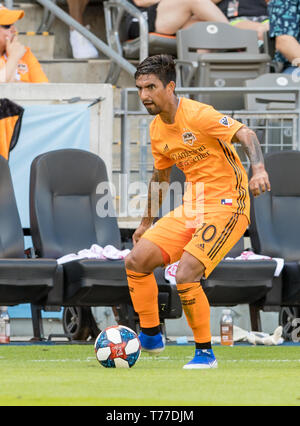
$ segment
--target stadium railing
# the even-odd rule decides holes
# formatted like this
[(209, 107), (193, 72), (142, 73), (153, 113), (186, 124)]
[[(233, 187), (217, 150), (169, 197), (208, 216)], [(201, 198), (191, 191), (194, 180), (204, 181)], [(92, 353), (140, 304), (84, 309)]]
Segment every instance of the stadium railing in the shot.
[[(54, 17), (56, 17), (67, 25), (72, 27), (76, 30), (92, 43), (95, 47), (107, 57), (111, 59), (113, 63), (117, 65), (121, 69), (125, 70), (129, 75), (134, 75), (136, 69), (134, 65), (133, 65), (122, 56), (114, 49), (113, 49), (102, 40), (74, 19), (67, 13), (63, 9), (56, 5), (56, 0), (36, 0), (40, 5), (44, 7), (44, 13), (42, 21), (38, 29), (39, 32), (45, 31), (49, 31), (53, 23)], [(108, 82), (112, 82), (110, 73), (109, 71), (106, 81)]]
[[(169, 36), (153, 32), (149, 33), (147, 20), (142, 12), (138, 8), (131, 4), (126, 0), (109, 0), (104, 2), (104, 10), (107, 40), (110, 47), (126, 59), (137, 60), (140, 62), (148, 56), (161, 53), (167, 53), (176, 56), (177, 52), (177, 44), (175, 36)], [(125, 18), (127, 14), (137, 19), (139, 28), (139, 37), (129, 40), (126, 31), (126, 23)], [(116, 85), (120, 71), (120, 67), (116, 62), (112, 62), (110, 71), (106, 80)]]

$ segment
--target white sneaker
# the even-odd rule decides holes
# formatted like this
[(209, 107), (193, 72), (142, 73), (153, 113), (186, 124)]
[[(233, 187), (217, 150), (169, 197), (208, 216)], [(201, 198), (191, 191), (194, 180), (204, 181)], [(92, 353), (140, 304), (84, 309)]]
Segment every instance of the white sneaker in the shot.
[(72, 49), (73, 57), (76, 59), (87, 59), (98, 58), (98, 52), (94, 45), (77, 31), (75, 30), (70, 30), (70, 42)]

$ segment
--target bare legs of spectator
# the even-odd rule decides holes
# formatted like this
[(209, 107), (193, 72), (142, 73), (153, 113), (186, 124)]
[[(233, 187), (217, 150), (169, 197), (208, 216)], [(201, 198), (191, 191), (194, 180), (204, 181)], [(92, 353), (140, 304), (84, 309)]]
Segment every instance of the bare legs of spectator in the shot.
[(221, 10), (210, 0), (161, 0), (158, 6), (156, 22), (156, 32), (164, 34), (175, 34), (178, 29), (186, 28), (198, 21), (206, 21), (223, 22), (228, 23), (228, 20)]
[(88, 3), (89, 3), (89, 0), (67, 0), (68, 5), (69, 9), (69, 13), (71, 17), (78, 21), (79, 23), (83, 25), (84, 24), (83, 19), (84, 12)]
[[(81, 59), (98, 58), (98, 52), (91, 42), (84, 37), (77, 31), (71, 28), (70, 31), (70, 42), (72, 49), (73, 57), (77, 59)], [(80, 23), (82, 25), (84, 25), (84, 20), (83, 18), (86, 7), (90, 0), (67, 0), (70, 16)]]
[(249, 20), (242, 20), (233, 25), (235, 26), (235, 27), (243, 29), (248, 29), (252, 30), (257, 31), (259, 41), (260, 40), (264, 40), (264, 33), (268, 31), (269, 29), (269, 22), (262, 23), (258, 22), (254, 22)]

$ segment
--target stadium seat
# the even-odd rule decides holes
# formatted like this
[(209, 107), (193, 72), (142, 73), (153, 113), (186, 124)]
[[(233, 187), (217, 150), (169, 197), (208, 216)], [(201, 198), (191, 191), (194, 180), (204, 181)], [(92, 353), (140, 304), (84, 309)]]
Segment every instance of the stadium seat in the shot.
[[(272, 260), (235, 260), (234, 258), (239, 256), (244, 249), (243, 237), (226, 256), (234, 259), (222, 260), (216, 268), (208, 278), (202, 280), (202, 285), (212, 307), (213, 306), (234, 306), (240, 304), (249, 304), (251, 317), (252, 329), (259, 331), (260, 326), (259, 313), (260, 301), (272, 290), (274, 279), (274, 274), (276, 267), (276, 262)], [(185, 176), (182, 171), (174, 166), (171, 175), (171, 182), (179, 182), (184, 189)], [(167, 204), (176, 207), (180, 201), (178, 196), (176, 200), (172, 192), (166, 199)], [(164, 211), (168, 208), (163, 206)]]
[(62, 279), (62, 270), (57, 266), (57, 262), (52, 259), (30, 259), (25, 257), (24, 250), (24, 236), (18, 211), (10, 172), (8, 162), (0, 155), (0, 225), (1, 229), (0, 238), (0, 305), (11, 306), (24, 303), (41, 303), (48, 297), (55, 299)]
[[(108, 181), (106, 167), (102, 159), (96, 155), (89, 152), (75, 149), (64, 149), (46, 153), (39, 156), (32, 162), (30, 182), (30, 218), (32, 239), (37, 255), (42, 258), (47, 257), (56, 259), (68, 254), (90, 248), (94, 243), (101, 246), (112, 245), (121, 250), (121, 237), (114, 211), (109, 186), (105, 186), (104, 194), (99, 188), (100, 183), (105, 185)], [(64, 274), (64, 296), (61, 302), (61, 306), (104, 306), (131, 305), (125, 269), (123, 260), (110, 260), (82, 259), (63, 264)], [(168, 283), (163, 279), (162, 271), (156, 270), (158, 279), (160, 315), (162, 321), (166, 318), (177, 318), (181, 316), (182, 310), (176, 288)], [(112, 208), (109, 215), (102, 215), (98, 207), (101, 203)]]
[[(300, 230), (299, 222), (300, 206), (300, 196), (299, 173), (300, 151), (283, 151), (266, 155), (265, 160), (266, 168), (269, 174), (271, 185), (271, 191), (252, 200), (252, 222), (249, 232), (255, 252), (273, 257), (283, 258), (285, 262), (281, 280), (277, 280), (276, 284), (264, 301), (264, 310), (280, 310), (280, 318), (285, 330), (285, 337), (289, 338), (287, 331), (293, 319), (293, 311), (298, 318), (300, 311)], [(286, 316), (285, 312), (290, 312)]]
[[(298, 118), (295, 114), (296, 102), (296, 93), (254, 93), (245, 94), (245, 109), (253, 111), (257, 111), (262, 115), (257, 117), (249, 115), (249, 126), (255, 128), (264, 153), (274, 152), (279, 150), (287, 150), (296, 149), (297, 143), (297, 122)], [(299, 89), (299, 82), (294, 82), (292, 76), (278, 73), (268, 73), (260, 76), (255, 79), (245, 81), (246, 87), (252, 88)], [(265, 117), (259, 112), (262, 111)]]
[[(270, 59), (269, 55), (259, 52), (258, 41), (256, 32), (251, 30), (243, 30), (224, 23), (208, 22), (198, 22), (188, 28), (177, 31), (177, 61), (178, 73), (180, 82), (183, 87), (236, 87), (243, 86), (245, 80), (255, 78), (263, 73), (267, 72)], [(242, 109), (244, 108), (244, 102), (241, 94), (235, 94), (231, 93), (226, 96), (222, 94), (204, 95), (197, 97), (200, 101), (211, 104), (218, 109), (228, 111)], [(209, 53), (199, 53), (199, 49), (205, 50), (209, 50)]]
[(299, 175), (300, 151), (281, 151), (283, 152), (272, 153), (265, 156), (265, 161), (267, 172), (268, 170), (271, 186), (271, 192), (268, 192), (252, 200), (252, 216), (253, 220), (250, 229), (250, 235), (253, 246), (258, 254), (259, 253), (274, 257), (284, 258), (285, 262), (283, 273), (283, 284), (282, 299), (277, 301), (284, 306), (293, 305), (297, 306), (300, 305), (300, 227), (299, 223), (300, 203), (300, 192)]
[[(270, 110), (290, 110), (295, 108), (296, 94), (294, 93), (267, 93), (265, 94), (261, 93), (245, 94), (245, 106), (247, 110), (263, 110), (261, 111)], [(258, 76), (257, 78), (245, 81), (245, 86), (251, 88), (251, 87), (256, 88), (283, 88), (281, 89), (294, 88), (299, 90), (299, 82), (293, 81), (292, 76), (287, 74), (275, 73), (269, 73)]]
[[(146, 56), (162, 53), (168, 53), (174, 56), (177, 54), (176, 37), (157, 33), (148, 33), (148, 24), (141, 11), (126, 0), (109, 0), (104, 2), (104, 11), (107, 40), (109, 46), (127, 59), (142, 61)], [(125, 20), (126, 14), (133, 16), (139, 20), (140, 36), (132, 40), (127, 39)], [(106, 81), (116, 85), (116, 83), (121, 69), (113, 62)]]

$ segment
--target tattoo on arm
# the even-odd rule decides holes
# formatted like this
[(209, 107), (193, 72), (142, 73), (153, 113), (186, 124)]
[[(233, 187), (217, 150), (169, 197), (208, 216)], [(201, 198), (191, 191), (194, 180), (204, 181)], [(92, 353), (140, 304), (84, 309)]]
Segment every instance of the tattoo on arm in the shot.
[(246, 153), (250, 160), (251, 165), (256, 165), (260, 163), (264, 164), (264, 160), (259, 141), (258, 140), (256, 135), (255, 134), (250, 136), (251, 143), (245, 146), (245, 149)]
[(238, 132), (236, 136), (237, 136), (238, 141), (242, 144), (244, 150), (250, 161), (251, 166), (255, 166), (259, 164), (264, 164), (264, 159), (260, 144), (255, 132), (247, 128), (243, 128), (242, 131)]
[(161, 170), (154, 169), (154, 171), (148, 187), (148, 197), (146, 209), (143, 218), (142, 223), (147, 224), (152, 223), (155, 217), (156, 217), (161, 206), (164, 198), (169, 188), (169, 184), (170, 178), (171, 168), (167, 169)]

